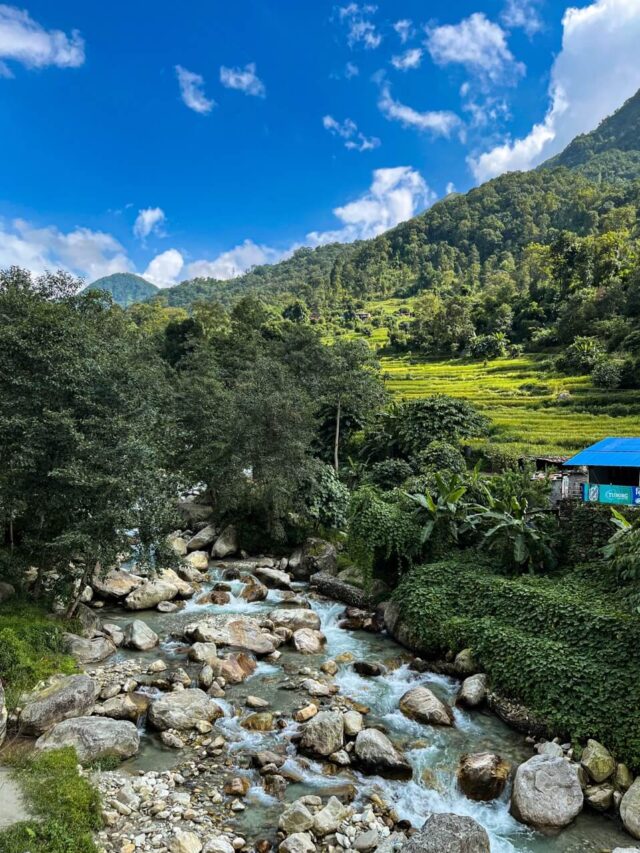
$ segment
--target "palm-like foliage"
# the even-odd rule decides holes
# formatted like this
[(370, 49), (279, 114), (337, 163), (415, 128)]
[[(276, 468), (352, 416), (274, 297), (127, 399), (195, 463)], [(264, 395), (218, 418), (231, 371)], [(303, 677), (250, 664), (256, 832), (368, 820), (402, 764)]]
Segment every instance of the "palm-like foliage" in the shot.
[(622, 581), (636, 581), (640, 576), (640, 518), (636, 518), (632, 521), (629, 520), (613, 507), (611, 520), (616, 529), (603, 549), (603, 553), (606, 558), (611, 559), (613, 567)]
[(508, 502), (496, 500), (489, 495), (488, 506), (479, 508), (477, 513), (469, 517), (469, 526), (484, 529), (481, 546), (492, 552), (499, 554), (506, 565), (515, 570), (534, 572), (536, 568), (554, 563), (555, 559), (550, 544), (550, 535), (541, 524), (545, 515), (540, 509), (530, 508), (527, 498), (511, 497)]
[(435, 494), (428, 493), (422, 494), (409, 494), (408, 497), (418, 506), (420, 515), (426, 517), (421, 530), (420, 539), (422, 544), (437, 537), (440, 540), (452, 540), (457, 544), (465, 519), (464, 514), (465, 505), (462, 500), (467, 490), (467, 486), (459, 475), (453, 474), (446, 477), (439, 473), (435, 473)]

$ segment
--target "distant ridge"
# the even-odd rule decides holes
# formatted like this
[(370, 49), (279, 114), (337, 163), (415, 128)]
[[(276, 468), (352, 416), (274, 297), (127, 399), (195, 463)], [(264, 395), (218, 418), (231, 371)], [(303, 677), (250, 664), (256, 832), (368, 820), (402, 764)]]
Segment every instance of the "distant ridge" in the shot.
[(111, 294), (114, 302), (125, 308), (134, 303), (144, 301), (156, 295), (159, 289), (155, 286), (140, 276), (130, 273), (115, 273), (98, 279), (87, 286), (84, 290), (104, 290)]

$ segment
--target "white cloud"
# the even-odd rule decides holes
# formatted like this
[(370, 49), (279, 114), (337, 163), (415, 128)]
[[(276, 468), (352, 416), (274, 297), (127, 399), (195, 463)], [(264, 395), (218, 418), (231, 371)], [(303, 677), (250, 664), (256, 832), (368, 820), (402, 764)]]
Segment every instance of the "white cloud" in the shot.
[(39, 228), (22, 219), (17, 219), (8, 224), (0, 223), (0, 268), (16, 265), (24, 267), (37, 274), (47, 269), (62, 268), (91, 280), (116, 272), (133, 271), (133, 266), (121, 244), (109, 234), (80, 227), (66, 233), (53, 226)]
[(445, 191), (446, 195), (449, 195), (456, 192), (456, 188), (454, 183), (452, 182), (448, 182)]
[(394, 29), (403, 44), (413, 35), (414, 31), (412, 21), (408, 19), (402, 19), (395, 22), (393, 26)]
[[(1, 4), (0, 9), (0, 60), (19, 62), (29, 68), (40, 68), (51, 66), (65, 68), (81, 66), (85, 60), (84, 41), (78, 31), (74, 29), (69, 36), (60, 30), (47, 30), (31, 18), (28, 12), (12, 6)], [(12, 76), (8, 66), (2, 61), (2, 76)]]
[(187, 270), (189, 278), (200, 277), (207, 277), (224, 280), (236, 277), (252, 267), (258, 265), (274, 263), (283, 257), (284, 253), (270, 247), (256, 244), (251, 239), (247, 239), (232, 249), (222, 253), (212, 260), (198, 260), (189, 264)]
[(522, 28), (530, 37), (542, 30), (543, 24), (537, 7), (539, 0), (507, 0), (506, 4), (501, 14), (501, 20), (508, 29)]
[(200, 75), (194, 72), (190, 71), (179, 65), (175, 65), (175, 69), (179, 84), (182, 99), (186, 106), (192, 110), (200, 114), (208, 114), (216, 104), (213, 99), (208, 99), (204, 92), (204, 78)]
[(469, 164), (476, 179), (481, 182), (506, 171), (529, 169), (562, 150), (577, 135), (591, 130), (640, 88), (640, 64), (638, 60), (638, 45), (640, 41), (640, 3), (636, 0), (598, 0), (583, 8), (569, 7), (564, 14), (562, 48), (552, 66), (549, 93), (549, 107), (543, 120), (535, 125), (525, 137), (505, 142), (476, 157), (469, 158)]
[(248, 95), (262, 97), (266, 97), (266, 89), (263, 82), (259, 78), (256, 73), (256, 67), (255, 63), (249, 63), (243, 68), (232, 68), (221, 66), (220, 71), (220, 81), (224, 87), (241, 91)]
[(150, 262), (142, 276), (161, 288), (170, 287), (176, 284), (184, 266), (184, 260), (182, 255), (177, 249), (170, 249), (155, 256)]
[(377, 11), (377, 6), (368, 4), (362, 5), (353, 2), (338, 9), (339, 18), (347, 27), (347, 42), (350, 47), (361, 45), (366, 49), (374, 49), (380, 46), (382, 37), (370, 17)]
[(399, 121), (403, 127), (432, 132), (435, 135), (449, 137), (453, 131), (461, 125), (461, 120), (456, 114), (450, 111), (432, 111), (420, 112), (411, 107), (393, 99), (389, 84), (385, 79), (381, 77), (378, 106), (383, 115), (390, 121)]
[(405, 71), (411, 69), (419, 68), (423, 56), (423, 52), (421, 48), (410, 48), (400, 55), (394, 55), (391, 60), (392, 65), (397, 69)]
[(447, 25), (432, 27), (427, 30), (426, 45), (434, 62), (439, 65), (461, 64), (481, 82), (492, 82), (515, 83), (518, 77), (525, 73), (525, 65), (516, 61), (507, 44), (505, 32), (499, 25), (491, 21), (482, 13), (475, 13), (455, 25)]
[(359, 75), (359, 67), (355, 64), (351, 62), (347, 62), (345, 68), (345, 78), (350, 79)]
[(153, 232), (157, 234), (162, 234), (162, 226), (166, 219), (164, 212), (160, 207), (139, 210), (138, 215), (134, 223), (133, 232), (136, 237), (142, 241)]
[(348, 117), (342, 122), (338, 121), (330, 115), (323, 116), (323, 126), (334, 135), (343, 139), (345, 147), (350, 150), (356, 150), (361, 152), (375, 149), (380, 146), (381, 142), (377, 137), (367, 137), (359, 131), (355, 122)]
[(335, 208), (333, 212), (342, 224), (338, 229), (321, 232), (312, 232), (307, 235), (307, 241), (313, 245), (320, 245), (337, 241), (350, 241), (374, 237), (411, 217), (434, 202), (436, 194), (429, 188), (419, 172), (409, 167), (400, 167), (376, 169), (373, 173), (373, 181), (368, 191), (359, 198), (341, 207)]

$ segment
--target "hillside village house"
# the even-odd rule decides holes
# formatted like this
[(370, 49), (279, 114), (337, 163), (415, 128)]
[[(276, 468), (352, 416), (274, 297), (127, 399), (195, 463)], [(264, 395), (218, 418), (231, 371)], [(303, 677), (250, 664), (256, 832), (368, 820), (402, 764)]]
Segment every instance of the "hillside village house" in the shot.
[(628, 438), (607, 437), (580, 452), (564, 463), (565, 467), (587, 469), (587, 479), (582, 485), (582, 497), (584, 501), (605, 504), (615, 504), (633, 506), (640, 506), (640, 437)]

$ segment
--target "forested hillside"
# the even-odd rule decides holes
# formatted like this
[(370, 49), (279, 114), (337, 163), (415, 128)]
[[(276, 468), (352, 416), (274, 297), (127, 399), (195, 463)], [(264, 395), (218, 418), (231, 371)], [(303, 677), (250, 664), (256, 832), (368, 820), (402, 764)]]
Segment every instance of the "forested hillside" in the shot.
[(137, 302), (142, 302), (156, 295), (158, 291), (157, 287), (140, 276), (130, 273), (116, 273), (100, 278), (87, 286), (86, 290), (102, 290), (111, 294), (114, 302), (122, 307), (126, 307)]

